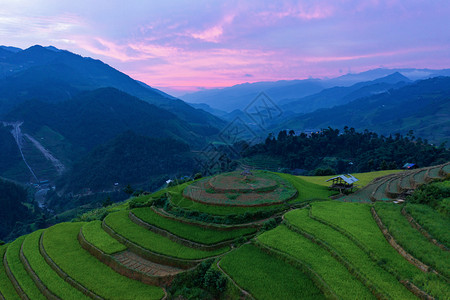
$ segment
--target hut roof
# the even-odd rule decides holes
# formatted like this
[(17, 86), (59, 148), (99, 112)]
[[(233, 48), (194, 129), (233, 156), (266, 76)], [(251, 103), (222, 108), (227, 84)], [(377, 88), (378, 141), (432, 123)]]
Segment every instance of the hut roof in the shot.
[(342, 175), (336, 176), (327, 180), (326, 181), (326, 182), (334, 180), (340, 178), (345, 182), (348, 184), (352, 184), (358, 181), (358, 179), (353, 176), (349, 174), (344, 174), (346, 175)]

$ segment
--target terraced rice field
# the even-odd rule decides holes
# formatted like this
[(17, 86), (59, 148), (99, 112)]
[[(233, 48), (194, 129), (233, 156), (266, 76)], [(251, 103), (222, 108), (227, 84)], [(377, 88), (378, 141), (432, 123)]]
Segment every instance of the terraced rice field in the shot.
[(88, 242), (107, 254), (112, 254), (123, 251), (127, 249), (124, 245), (120, 243), (104, 231), (101, 224), (101, 221), (97, 220), (85, 224), (82, 228), (82, 233), (87, 242)]
[[(365, 173), (353, 173), (351, 174), (359, 180), (357, 184), (359, 188), (362, 188), (366, 186), (373, 180), (379, 177), (380, 177), (392, 174), (403, 172), (402, 170), (384, 170), (380, 171), (377, 171)], [(328, 176), (296, 176), (306, 181), (311, 183), (328, 187), (331, 183), (325, 181), (329, 179), (334, 176), (326, 175)]]
[(448, 230), (450, 227), (450, 216), (438, 212), (430, 207), (426, 205), (414, 204), (406, 204), (406, 211), (434, 238), (444, 245), (449, 248), (450, 246), (450, 230)]
[(346, 299), (375, 299), (371, 292), (358, 280), (353, 276), (349, 272), (345, 267), (334, 258), (328, 252), (306, 238), (290, 230), (286, 226), (282, 225), (272, 230), (264, 233), (257, 238), (261, 243), (291, 256), (307, 265), (319, 275), (329, 286), (339, 298)]
[(91, 291), (104, 298), (115, 299), (119, 297), (122, 299), (160, 299), (165, 295), (161, 288), (144, 284), (120, 275), (99, 261), (82, 248), (78, 242), (77, 237), (80, 229), (85, 223), (61, 223), (46, 230), (43, 236), (43, 245), (47, 253), (56, 264), (66, 273), (72, 278)]
[(447, 164), (443, 166), (442, 170), (446, 176), (447, 173), (448, 174), (450, 174), (450, 164)]
[(220, 267), (245, 290), (249, 292), (257, 299), (265, 299), (269, 300), (276, 299), (325, 299), (325, 297), (316, 285), (304, 274), (299, 270), (280, 259), (274, 257), (262, 251), (253, 245), (247, 244), (225, 256), (220, 262)]
[(414, 181), (417, 183), (424, 183), (425, 181), (425, 176), (428, 170), (426, 169), (423, 170), (418, 172), (413, 176)]
[(9, 245), (6, 253), (7, 263), (14, 277), (17, 281), (25, 294), (31, 299), (46, 299), (41, 293), (25, 269), (20, 260), (20, 249), (23, 242), (26, 236), (22, 236)]
[(396, 178), (390, 182), (389, 187), (389, 191), (391, 194), (395, 194), (395, 195), (400, 193), (399, 185), (401, 181), (401, 177), (398, 177)]
[(450, 287), (446, 281), (430, 273), (424, 273), (404, 259), (386, 240), (382, 233), (373, 219), (368, 205), (357, 203), (327, 202), (317, 202), (312, 205), (312, 215), (326, 221), (333, 225), (338, 227), (348, 234), (364, 248), (366, 252), (370, 252), (379, 262), (401, 278), (410, 280), (417, 286), (431, 295), (444, 300), (450, 293)]
[(393, 200), (389, 198), (386, 193), (388, 186), (388, 184), (394, 179), (386, 179), (380, 184), (379, 184), (374, 193), (373, 196), (376, 200), (377, 201), (390, 201)]
[(414, 172), (409, 172), (409, 174), (408, 174), (401, 179), (400, 185), (401, 189), (405, 190), (412, 189), (413, 189), (413, 187), (411, 183), (411, 179), (413, 179), (415, 174)]
[(128, 216), (128, 211), (120, 211), (109, 215), (105, 218), (104, 222), (116, 232), (132, 242), (150, 251), (172, 257), (184, 259), (200, 259), (214, 256), (225, 253), (229, 250), (229, 247), (225, 247), (217, 250), (207, 251), (190, 248), (177, 243), (167, 238), (150, 231), (132, 222)]
[(184, 197), (200, 203), (218, 206), (263, 206), (282, 203), (292, 198), (297, 192), (291, 184), (273, 173), (259, 171), (255, 171), (253, 175), (244, 176), (236, 172), (227, 173), (204, 179), (193, 183), (185, 188), (183, 192)]
[(438, 178), (440, 177), (439, 172), (441, 168), (440, 166), (436, 166), (438, 167), (433, 167), (429, 169), (428, 173), (428, 177), (433, 178)]
[(450, 252), (443, 250), (431, 243), (417, 230), (412, 227), (407, 220), (401, 213), (401, 207), (397, 205), (385, 203), (377, 203), (375, 208), (384, 225), (387, 227), (390, 233), (402, 247), (416, 258), (420, 260), (424, 263), (431, 266), (439, 272), (448, 277), (450, 277)]
[(378, 185), (373, 183), (368, 185), (363, 189), (357, 192), (343, 197), (339, 199), (339, 200), (347, 202), (356, 202), (367, 203), (371, 202), (371, 196), (373, 192), (377, 189)]
[(17, 300), (20, 299), (11, 282), (7, 276), (4, 265), (3, 264), (3, 258), (5, 253), (8, 246), (9, 245), (3, 245), (5, 246), (0, 246), (0, 255), (1, 259), (0, 268), (0, 293), (7, 299)]
[(230, 206), (219, 206), (209, 205), (191, 200), (184, 197), (183, 198), (182, 191), (173, 191), (169, 192), (170, 196), (169, 199), (172, 205), (185, 209), (190, 210), (198, 211), (205, 214), (224, 216), (234, 214), (243, 214), (247, 212), (265, 211), (282, 209), (286, 206), (284, 204), (280, 204), (267, 206), (248, 207)]
[[(397, 200), (398, 197), (403, 198), (407, 197), (403, 193), (416, 188), (431, 178), (442, 178), (438, 171), (442, 168), (442, 164), (438, 166), (421, 169), (413, 171), (409, 170), (404, 172), (396, 171), (398, 172), (388, 171), (392, 173), (387, 176), (373, 181), (361, 189), (352, 194), (340, 198), (339, 200), (347, 202), (370, 202), (369, 199), (373, 201), (392, 201)], [(366, 175), (366, 179), (371, 177)], [(376, 173), (375, 171), (368, 174)]]
[(152, 208), (140, 208), (132, 210), (132, 211), (136, 216), (145, 222), (167, 231), (182, 238), (199, 243), (209, 245), (231, 240), (254, 233), (256, 232), (256, 228), (247, 228), (225, 231), (210, 229), (188, 224), (181, 223), (174, 220), (168, 219), (159, 215)]
[[(409, 282), (436, 299), (450, 299), (450, 283), (444, 276), (450, 277), (450, 253), (435, 245), (410, 224), (397, 205), (378, 202), (374, 204), (382, 220), (398, 243), (416, 258), (430, 265), (442, 275), (423, 272), (410, 263), (389, 244), (374, 219), (368, 203), (347, 203), (340, 201), (323, 201), (335, 193), (323, 185), (314, 184), (303, 178), (284, 174), (270, 173), (280, 180), (273, 181), (270, 174), (255, 187), (256, 181), (241, 185), (232, 183), (233, 178), (220, 177), (210, 185), (211, 189), (243, 194), (268, 193), (283, 182), (297, 191), (296, 196), (285, 203), (260, 207), (226, 207), (200, 203), (183, 198), (182, 192), (191, 182), (141, 197), (133, 202), (148, 205), (168, 192), (171, 203), (193, 210), (199, 217), (203, 211), (227, 224), (226, 215), (267, 210), (272, 214), (287, 211), (296, 207), (311, 207), (287, 212), (281, 225), (267, 231), (267, 225), (272, 225), (272, 220), (262, 227), (221, 230), (210, 228), (199, 220), (193, 226), (175, 217), (169, 219), (157, 213), (154, 206), (130, 209), (127, 201), (108, 209), (109, 215), (102, 221), (62, 223), (19, 238), (9, 244), (0, 247), (0, 256), (6, 258), (0, 266), (0, 299), (20, 299), (19, 293), (25, 299), (83, 299), (100, 297), (104, 299), (161, 299), (166, 296), (171, 299), (170, 290), (162, 289), (175, 278), (185, 278), (185, 270), (212, 258), (217, 258), (211, 269), (226, 274), (228, 290), (221, 296), (225, 299), (251, 298), (262, 299), (410, 299), (414, 297), (404, 282)], [(448, 245), (450, 238), (448, 231), (450, 222), (447, 217), (430, 208), (407, 203), (406, 209), (426, 231), (441, 242)], [(371, 195), (377, 200), (389, 200), (382, 197), (393, 188), (388, 183), (401, 183), (402, 173), (374, 181), (355, 194), (345, 197), (344, 201), (370, 202)], [(414, 179), (412, 186), (427, 180), (425, 169), (407, 173)], [(243, 236), (253, 238), (247, 243), (240, 246)], [(200, 290), (195, 292), (193, 298), (200, 298)], [(8, 278), (5, 267), (14, 274)], [(16, 278), (19, 292), (13, 288)], [(235, 287), (234, 282), (245, 290)], [(253, 220), (261, 223), (267, 220)]]
[(78, 290), (73, 287), (56, 273), (47, 263), (44, 258), (40, 253), (39, 248), (39, 242), (42, 232), (43, 231), (36, 231), (25, 238), (23, 245), (23, 253), (36, 275), (42, 282), (53, 294), (62, 299), (71, 299), (75, 300), (82, 299), (90, 299), (86, 296)]
[(372, 260), (368, 254), (366, 253), (347, 237), (339, 232), (330, 227), (312, 219), (308, 215), (309, 210), (304, 209), (300, 210), (295, 210), (290, 212), (285, 215), (285, 219), (292, 225), (310, 234), (324, 242), (331, 247), (333, 251), (340, 255), (356, 269), (363, 276), (368, 280), (368, 284), (374, 286), (379, 293), (385, 295), (389, 298), (396, 299), (411, 299), (415, 298), (396, 278), (378, 265), (376, 261)]

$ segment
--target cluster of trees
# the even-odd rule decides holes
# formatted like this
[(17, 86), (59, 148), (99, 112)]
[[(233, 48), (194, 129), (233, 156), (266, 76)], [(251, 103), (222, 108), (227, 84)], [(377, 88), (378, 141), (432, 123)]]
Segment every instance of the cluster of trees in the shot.
[(149, 190), (155, 189), (162, 185), (168, 177), (185, 172), (190, 174), (193, 167), (193, 161), (191, 157), (189, 146), (185, 143), (174, 139), (164, 138), (164, 139), (141, 136), (131, 131), (126, 131), (107, 143), (96, 148), (76, 163), (67, 175), (58, 182), (58, 186), (66, 186), (66, 191), (78, 192), (88, 188), (94, 192), (113, 189), (113, 184), (118, 183), (122, 186), (128, 184)]
[(222, 294), (226, 291), (227, 280), (224, 274), (212, 267), (214, 260), (211, 259), (203, 262), (194, 269), (190, 271), (179, 274), (173, 281), (168, 290), (171, 298), (178, 299), (220, 299)]
[(39, 213), (37, 207), (33, 207), (32, 198), (24, 187), (12, 182), (4, 180), (0, 178), (0, 239), (5, 240), (9, 240), (20, 235), (28, 233), (34, 229), (34, 223)]
[(366, 172), (378, 170), (401, 168), (406, 162), (411, 162), (421, 166), (428, 166), (443, 163), (450, 160), (450, 152), (443, 143), (438, 147), (430, 144), (425, 140), (415, 137), (411, 130), (406, 136), (397, 134), (386, 137), (370, 131), (357, 132), (354, 128), (345, 127), (343, 131), (329, 127), (319, 132), (309, 135), (303, 134), (297, 135), (292, 131), (280, 131), (277, 137), (270, 134), (263, 143), (250, 146), (241, 154), (245, 157), (249, 157), (260, 154), (281, 158), (282, 163), (281, 167), (292, 169), (303, 169), (311, 171), (319, 168), (330, 173), (330, 168), (338, 173), (351, 172)]
[(408, 197), (408, 201), (419, 204), (423, 204), (427, 205), (440, 212), (444, 215), (449, 216), (450, 214), (450, 180), (439, 182), (433, 182), (429, 184), (422, 185), (414, 191), (413, 195)]

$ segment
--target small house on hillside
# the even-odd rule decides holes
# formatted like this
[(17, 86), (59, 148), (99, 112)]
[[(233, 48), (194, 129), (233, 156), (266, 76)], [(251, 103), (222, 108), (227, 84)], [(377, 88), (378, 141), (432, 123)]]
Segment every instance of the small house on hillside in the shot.
[(332, 186), (331, 184), (330, 189), (340, 190), (341, 194), (343, 190), (352, 190), (355, 185), (353, 184), (359, 180), (353, 176), (349, 174), (345, 174), (347, 175), (340, 175), (326, 180), (326, 182), (332, 181)]
[(403, 167), (403, 169), (408, 169), (406, 170), (415, 169), (419, 167), (415, 164), (413, 163), (406, 163)]

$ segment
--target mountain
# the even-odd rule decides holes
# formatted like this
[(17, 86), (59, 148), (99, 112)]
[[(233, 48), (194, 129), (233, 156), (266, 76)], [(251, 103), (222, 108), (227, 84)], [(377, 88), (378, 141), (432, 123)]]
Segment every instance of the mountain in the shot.
[(328, 108), (348, 103), (356, 99), (382, 93), (390, 89), (399, 88), (411, 82), (409, 79), (398, 72), (396, 72), (385, 77), (379, 78), (375, 80), (366, 82), (359, 82), (349, 87), (339, 86), (325, 89), (318, 93), (298, 99), (286, 99), (280, 103), (280, 107), (285, 111), (299, 113), (304, 113), (311, 112), (320, 108)]
[(139, 134), (151, 137), (171, 137), (197, 146), (204, 143), (203, 130), (191, 125), (187, 122), (182, 120), (172, 113), (114, 88), (102, 88), (95, 90), (81, 93), (69, 100), (56, 103), (52, 103), (36, 101), (29, 101), (19, 106), (4, 118), (8, 121), (23, 121), (22, 129), (31, 134), (35, 134), (45, 125), (63, 136), (71, 143), (83, 149), (88, 150), (111, 139), (117, 135), (127, 130), (132, 130)]
[[(3, 118), (7, 127), (0, 126), (0, 137), (4, 136), (0, 148), (8, 156), (0, 158), (0, 175), (22, 182), (46, 180), (54, 181), (72, 167), (73, 163), (97, 147), (109, 141), (126, 131), (132, 131), (139, 135), (154, 138), (168, 138), (188, 144), (194, 148), (204, 147), (209, 138), (204, 134), (207, 127), (197, 127), (179, 118), (175, 114), (113, 88), (102, 88), (92, 91), (80, 93), (72, 99), (55, 103), (36, 101), (29, 101), (20, 105)], [(16, 142), (10, 132), (14, 128), (19, 134), (18, 139), (28, 167), (24, 164)], [(120, 158), (116, 163), (121, 164)], [(216, 129), (211, 127), (211, 132)]]
[[(193, 108), (182, 101), (141, 83), (118, 71), (101, 61), (80, 56), (65, 50), (60, 50), (53, 47), (44, 47), (37, 45), (23, 50), (7, 55), (0, 55), (0, 116), (6, 114), (19, 104), (32, 99), (37, 99), (49, 102), (57, 102), (73, 98), (78, 93), (105, 87), (113, 87), (162, 108), (167, 109), (182, 119), (194, 125), (199, 128), (219, 126), (223, 124), (221, 120), (202, 110)], [(206, 128), (205, 133), (210, 129)]]
[(250, 104), (260, 92), (264, 91), (273, 101), (277, 102), (285, 98), (300, 97), (309, 95), (321, 91), (324, 87), (320, 80), (314, 79), (309, 79), (305, 80), (266, 82), (246, 83), (220, 89), (213, 89), (187, 94), (181, 97), (184, 101), (191, 103), (204, 103), (215, 109), (222, 110), (228, 112), (238, 109), (242, 110)]
[(2, 244), (2, 240), (10, 240), (16, 237), (30, 232), (39, 228), (39, 224), (36, 223), (41, 216), (41, 211), (35, 204), (28, 188), (12, 181), (4, 179), (0, 177), (0, 227), (0, 247)]
[(440, 76), (450, 76), (450, 69), (439, 70), (423, 69), (387, 69), (379, 68), (360, 73), (344, 75), (334, 78), (295, 80), (287, 80), (272, 82), (264, 82), (246, 83), (224, 88), (216, 89), (211, 89), (187, 94), (179, 97), (189, 103), (203, 103), (207, 104), (212, 108), (230, 112), (236, 109), (242, 110), (261, 92), (265, 92), (276, 104), (282, 104), (288, 102), (318, 93), (324, 89), (335, 87), (348, 87), (361, 82), (368, 82), (391, 75), (394, 73), (398, 73), (412, 80), (416, 80), (430, 78)]
[(306, 114), (298, 114), (289, 118), (286, 122), (279, 124), (273, 130), (285, 129), (302, 130), (306, 128), (326, 128), (330, 126), (336, 128), (341, 128), (348, 126), (358, 129), (368, 129), (386, 135), (397, 133), (407, 134), (412, 129), (416, 136), (426, 139), (434, 143), (439, 143), (450, 140), (450, 77), (438, 77), (416, 82), (398, 89), (389, 90), (384, 93), (358, 99), (343, 105), (326, 109), (322, 109)]
[(104, 189), (112, 189), (117, 182), (122, 189), (128, 184), (135, 186), (145, 184), (147, 189), (153, 189), (172, 176), (179, 174), (184, 175), (192, 173), (193, 163), (189, 146), (183, 142), (168, 138), (151, 138), (139, 135), (131, 131), (126, 131), (113, 139), (97, 147), (77, 161), (69, 172), (61, 181), (59, 185), (63, 190), (75, 192), (88, 188), (92, 191), (100, 191)]

